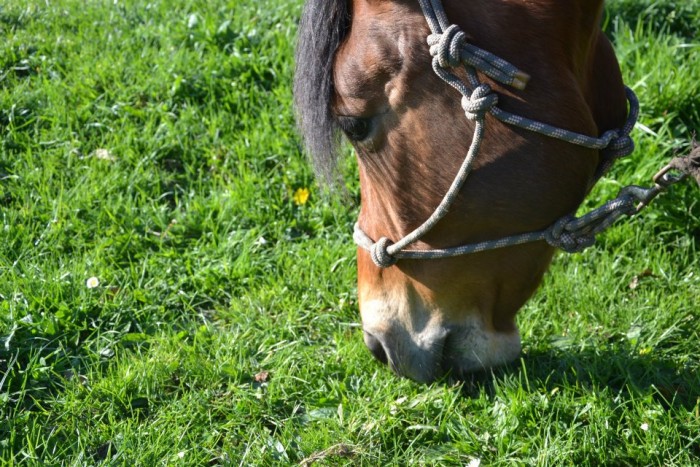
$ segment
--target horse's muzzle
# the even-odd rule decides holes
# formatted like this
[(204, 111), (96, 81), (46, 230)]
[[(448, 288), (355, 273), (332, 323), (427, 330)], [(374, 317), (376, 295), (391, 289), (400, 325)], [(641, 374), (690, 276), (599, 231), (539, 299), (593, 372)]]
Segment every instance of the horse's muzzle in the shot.
[(412, 333), (397, 324), (381, 332), (364, 330), (364, 342), (371, 352), (381, 363), (386, 364), (397, 374), (422, 383), (428, 383), (447, 376), (460, 379), (466, 374), (484, 370), (515, 360), (520, 354), (520, 340), (518, 332), (504, 333), (487, 330), (474, 319), (460, 325), (432, 326), (419, 333)]
[(364, 330), (364, 341), (366, 345), (373, 355), (378, 360), (383, 364), (387, 364), (388, 362), (387, 354), (384, 348), (384, 344), (376, 337), (372, 334)]

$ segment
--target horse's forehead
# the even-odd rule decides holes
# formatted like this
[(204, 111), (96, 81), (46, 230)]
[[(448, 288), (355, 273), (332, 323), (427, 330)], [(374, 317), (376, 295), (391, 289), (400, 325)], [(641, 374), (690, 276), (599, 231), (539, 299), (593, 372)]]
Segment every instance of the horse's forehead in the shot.
[(367, 4), (363, 1), (353, 2), (364, 6), (360, 8), (353, 7), (350, 32), (338, 52), (340, 59), (351, 58), (356, 62), (364, 62), (365, 68), (369, 68), (373, 61), (384, 61), (389, 62), (398, 60), (400, 52), (398, 46), (403, 40), (403, 32), (411, 21), (411, 17), (399, 12), (392, 2), (382, 2), (376, 6)]
[(364, 1), (353, 2), (363, 6), (353, 9), (352, 26), (350, 32), (336, 54), (334, 69), (334, 75), (336, 90), (339, 94), (349, 97), (371, 99), (373, 93), (380, 91), (374, 87), (398, 75), (407, 63), (420, 53), (427, 54), (427, 47), (421, 47), (428, 29), (421, 14), (408, 8), (399, 3), (386, 1), (382, 2), (368, 2)]

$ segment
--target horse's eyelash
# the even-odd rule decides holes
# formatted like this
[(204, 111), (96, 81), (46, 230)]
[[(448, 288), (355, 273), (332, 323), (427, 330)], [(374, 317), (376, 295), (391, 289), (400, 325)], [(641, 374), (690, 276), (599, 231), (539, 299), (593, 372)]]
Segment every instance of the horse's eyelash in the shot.
[(371, 130), (371, 119), (359, 117), (337, 116), (336, 120), (340, 128), (351, 141), (355, 142), (359, 142), (367, 138)]

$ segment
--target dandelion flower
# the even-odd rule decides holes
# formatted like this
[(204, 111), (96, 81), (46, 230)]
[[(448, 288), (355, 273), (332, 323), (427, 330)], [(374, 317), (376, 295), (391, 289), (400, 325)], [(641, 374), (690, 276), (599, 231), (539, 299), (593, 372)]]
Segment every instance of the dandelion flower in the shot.
[(307, 202), (310, 195), (310, 193), (309, 189), (304, 187), (305, 188), (300, 188), (296, 190), (293, 196), (293, 200), (296, 205), (303, 205)]
[(88, 289), (92, 289), (98, 287), (100, 283), (98, 278), (93, 276), (86, 280), (86, 286)]

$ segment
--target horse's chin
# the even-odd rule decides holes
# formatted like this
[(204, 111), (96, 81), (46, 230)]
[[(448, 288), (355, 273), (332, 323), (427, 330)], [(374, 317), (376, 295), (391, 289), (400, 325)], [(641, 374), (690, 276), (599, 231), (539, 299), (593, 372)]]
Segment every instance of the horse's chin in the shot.
[(471, 319), (464, 325), (455, 327), (448, 337), (445, 346), (445, 366), (452, 377), (459, 379), (465, 377), (469, 374), (486, 370), (513, 362), (519, 357), (521, 350), (521, 342), (520, 335), (517, 329), (507, 332), (502, 332), (486, 329), (479, 320)]

